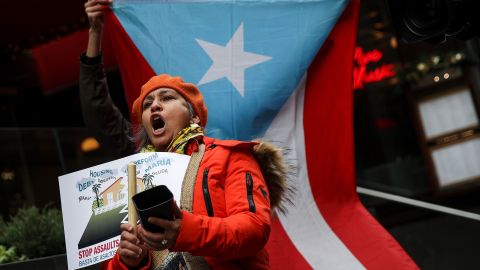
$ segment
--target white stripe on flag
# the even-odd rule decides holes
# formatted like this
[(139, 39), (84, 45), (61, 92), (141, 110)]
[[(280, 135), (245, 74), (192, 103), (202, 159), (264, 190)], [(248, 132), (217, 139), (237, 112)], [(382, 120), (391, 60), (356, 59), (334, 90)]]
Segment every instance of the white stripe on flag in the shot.
[(290, 178), (291, 183), (296, 189), (296, 193), (293, 199), (294, 206), (290, 207), (286, 216), (279, 214), (279, 218), (285, 230), (297, 249), (314, 269), (343, 269), (348, 270), (365, 268), (335, 234), (322, 216), (314, 200), (310, 186), (307, 171), (303, 124), (304, 99), (306, 76), (304, 76), (294, 92), (278, 114), (267, 131), (263, 139), (275, 143), (287, 150), (286, 160), (296, 167), (296, 175)]

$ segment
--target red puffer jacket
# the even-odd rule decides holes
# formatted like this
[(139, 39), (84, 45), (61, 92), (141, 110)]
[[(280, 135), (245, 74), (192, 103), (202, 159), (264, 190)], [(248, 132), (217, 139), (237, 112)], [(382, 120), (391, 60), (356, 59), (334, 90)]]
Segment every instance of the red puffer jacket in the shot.
[[(270, 269), (268, 255), (264, 247), (269, 237), (271, 212), (269, 190), (265, 181), (258, 163), (252, 154), (252, 150), (256, 143), (244, 142), (229, 140), (220, 140), (204, 137), (206, 148), (205, 153), (200, 165), (195, 184), (192, 213), (184, 211), (180, 233), (171, 251), (188, 252), (197, 256), (204, 256), (211, 269)], [(104, 265), (104, 269), (128, 269), (120, 260), (118, 254)], [(150, 263), (142, 269), (149, 269)]]

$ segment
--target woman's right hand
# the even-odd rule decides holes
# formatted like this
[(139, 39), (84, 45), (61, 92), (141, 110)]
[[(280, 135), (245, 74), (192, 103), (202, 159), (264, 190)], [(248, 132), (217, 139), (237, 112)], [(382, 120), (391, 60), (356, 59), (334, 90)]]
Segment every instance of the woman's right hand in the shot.
[(104, 11), (105, 6), (108, 6), (112, 4), (112, 0), (87, 0), (87, 1), (84, 6), (85, 6), (85, 11), (87, 15), (89, 22), (90, 27), (90, 31), (95, 31), (99, 33), (103, 30), (104, 20), (104, 14), (103, 9)]
[(121, 232), (121, 236), (119, 246), (117, 252), (122, 262), (129, 267), (133, 268), (138, 266), (147, 255), (148, 257), (148, 247), (143, 243), (140, 240), (134, 233), (133, 227), (129, 224), (121, 224), (120, 226)]

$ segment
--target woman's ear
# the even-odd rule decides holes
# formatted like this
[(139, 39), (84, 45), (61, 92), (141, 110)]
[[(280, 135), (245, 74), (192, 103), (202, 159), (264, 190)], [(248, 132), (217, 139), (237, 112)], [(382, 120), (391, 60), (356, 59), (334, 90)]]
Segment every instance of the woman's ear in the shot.
[(195, 115), (196, 116), (192, 116), (190, 120), (190, 123), (193, 124), (200, 124), (200, 119), (199, 117)]

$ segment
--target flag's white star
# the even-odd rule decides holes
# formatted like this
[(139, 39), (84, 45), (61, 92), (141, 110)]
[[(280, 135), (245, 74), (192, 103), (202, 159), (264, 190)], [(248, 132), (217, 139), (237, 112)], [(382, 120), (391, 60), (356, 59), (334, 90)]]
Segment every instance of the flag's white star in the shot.
[(244, 46), (243, 23), (242, 23), (225, 46), (222, 46), (198, 39), (196, 40), (199, 44), (209, 56), (213, 62), (212, 64), (198, 84), (200, 85), (226, 77), (243, 97), (245, 89), (244, 88), (245, 82), (244, 78), (245, 74), (245, 69), (261, 63), (271, 59), (271, 57), (247, 52), (244, 51)]

